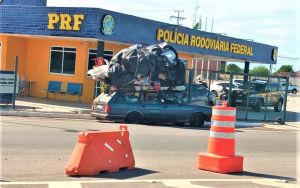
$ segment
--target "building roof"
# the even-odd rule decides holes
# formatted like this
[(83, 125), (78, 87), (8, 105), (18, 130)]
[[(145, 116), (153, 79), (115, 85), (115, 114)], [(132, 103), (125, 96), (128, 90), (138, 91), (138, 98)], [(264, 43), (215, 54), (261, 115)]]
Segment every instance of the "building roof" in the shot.
[[(209, 59), (229, 61), (237, 61), (242, 62), (247, 61), (268, 64), (276, 64), (277, 60), (277, 47), (218, 34), (196, 30), (185, 27), (151, 20), (108, 10), (97, 8), (84, 8), (56, 7), (13, 5), (0, 4), (0, 11), (3, 16), (0, 17), (0, 33), (36, 35), (52, 36), (94, 38), (100, 40), (109, 41), (132, 44), (140, 43), (141, 44), (152, 44), (159, 43), (164, 41), (170, 43), (178, 51), (194, 54), (200, 57)], [(68, 29), (65, 24), (61, 24), (63, 19), (71, 19), (70, 26)], [(75, 29), (74, 22), (76, 22), (77, 26)], [(111, 30), (112, 32), (106, 32)]]

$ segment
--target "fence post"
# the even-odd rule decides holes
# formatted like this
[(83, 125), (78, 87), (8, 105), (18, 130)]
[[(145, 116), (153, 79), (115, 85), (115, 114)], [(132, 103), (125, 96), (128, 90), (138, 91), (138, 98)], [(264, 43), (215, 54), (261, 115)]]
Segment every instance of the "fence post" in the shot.
[(286, 114), (286, 109), (287, 101), (288, 87), (289, 81), (289, 77), (286, 77), (286, 85), (285, 89), (284, 104), (283, 115), (282, 124), (285, 124)]
[(264, 107), (265, 111), (264, 112), (264, 121), (266, 121), (267, 117), (267, 107), (269, 98), (268, 100), (269, 96), (270, 88), (270, 77), (268, 77), (267, 87), (267, 91), (266, 100), (264, 103)]
[(14, 87), (12, 99), (12, 107), (14, 111), (15, 108), (15, 98), (16, 94), (17, 80), (18, 66), (18, 56), (16, 56), (14, 71)]
[(190, 68), (189, 72), (189, 76), (188, 91), (188, 103), (192, 102), (191, 101), (191, 86), (193, 81), (194, 75), (194, 68), (192, 71)]
[(249, 108), (248, 110), (249, 106), (249, 99), (250, 87), (251, 79), (251, 75), (248, 74), (249, 78), (248, 76), (247, 88), (246, 86), (243, 86), (243, 89), (247, 91), (246, 96), (246, 109), (245, 120), (248, 120), (248, 116)]
[[(211, 104), (208, 102), (210, 102), (209, 99), (210, 94), (211, 95), (210, 91), (211, 77), (211, 71), (209, 71), (209, 83), (208, 87), (207, 100), (207, 105)], [(214, 99), (212, 98), (212, 100), (216, 100)], [(216, 105), (215, 103), (214, 105)], [(213, 101), (213, 103), (214, 103), (214, 102)]]
[(232, 90), (233, 78), (233, 74), (234, 73), (230, 72), (230, 81), (228, 95), (228, 103), (230, 107), (231, 105), (231, 100)]

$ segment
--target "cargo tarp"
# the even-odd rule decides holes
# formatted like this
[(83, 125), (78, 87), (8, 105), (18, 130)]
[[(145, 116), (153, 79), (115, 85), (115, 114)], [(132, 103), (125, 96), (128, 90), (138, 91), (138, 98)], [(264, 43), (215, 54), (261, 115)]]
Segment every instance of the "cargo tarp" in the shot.
[(146, 88), (153, 87), (154, 83), (158, 83), (163, 87), (175, 87), (180, 85), (184, 85), (185, 81), (185, 66), (182, 60), (179, 59), (177, 52), (174, 48), (166, 43), (156, 44), (157, 45), (146, 46), (139, 44), (134, 45), (122, 50), (115, 55), (107, 65), (103, 65), (103, 68), (95, 67), (87, 73), (93, 76), (94, 79), (105, 81), (114, 86), (118, 88), (126, 88), (130, 87), (138, 89), (140, 85), (140, 89)]

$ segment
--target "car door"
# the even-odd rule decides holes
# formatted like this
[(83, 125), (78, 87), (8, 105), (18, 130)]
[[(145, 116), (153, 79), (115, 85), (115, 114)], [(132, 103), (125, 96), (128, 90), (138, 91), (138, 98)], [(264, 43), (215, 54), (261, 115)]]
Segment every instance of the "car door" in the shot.
[(207, 89), (205, 87), (201, 86), (192, 85), (191, 90), (191, 104), (200, 105), (207, 105), (209, 101), (208, 100), (208, 94), (209, 94)]
[(159, 99), (158, 97), (158, 93), (156, 92), (144, 92), (142, 97), (141, 110), (143, 116), (145, 120), (156, 122), (161, 122), (165, 121), (164, 118), (163, 112), (164, 112), (166, 107), (165, 107)]
[(164, 108), (164, 109), (161, 113), (165, 122), (178, 122), (187, 121), (190, 113), (192, 111), (186, 103), (183, 96), (181, 92), (175, 93), (177, 92), (165, 92), (161, 97), (162, 104)]
[(110, 102), (111, 108), (111, 113), (112, 115), (116, 115), (121, 117), (125, 117), (128, 113), (134, 111), (139, 112), (140, 110), (140, 96), (139, 92), (127, 92), (121, 93), (123, 92), (118, 92), (117, 95), (115, 95), (111, 103)]
[(269, 100), (267, 101), (269, 101), (269, 105), (276, 105), (279, 99), (278, 97), (279, 97), (278, 89), (279, 89), (278, 87), (279, 85), (275, 83), (271, 83), (270, 86)]

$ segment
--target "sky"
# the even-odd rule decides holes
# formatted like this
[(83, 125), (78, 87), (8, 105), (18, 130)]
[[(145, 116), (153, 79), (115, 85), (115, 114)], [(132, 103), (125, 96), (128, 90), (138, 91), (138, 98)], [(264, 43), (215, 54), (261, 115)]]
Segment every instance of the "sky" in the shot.
[[(248, 39), (257, 42), (277, 46), (278, 48), (278, 58), (277, 65), (273, 67), (274, 71), (282, 65), (288, 64), (293, 66), (294, 71), (300, 70), (300, 3), (297, 3), (297, 0), (197, 0), (147, 0), (129, 0), (125, 1), (117, 0), (70, 0), (66, 1), (56, 0), (48, 0), (48, 6), (73, 7), (95, 7), (119, 12), (149, 19), (175, 24), (177, 20), (169, 18), (172, 15), (177, 16), (176, 10), (184, 10), (179, 16), (186, 18), (180, 23), (184, 26), (189, 27), (193, 27), (193, 16), (195, 13), (196, 2), (199, 7), (197, 14), (197, 21), (201, 15), (202, 24), (202, 30), (205, 30), (206, 20), (207, 17), (207, 31), (217, 33), (224, 33), (228, 36), (244, 39)], [(213, 18), (213, 28), (211, 27)], [(236, 65), (244, 66), (240, 63)]]

